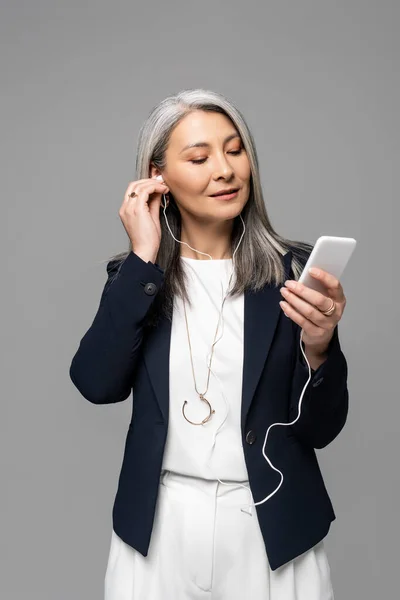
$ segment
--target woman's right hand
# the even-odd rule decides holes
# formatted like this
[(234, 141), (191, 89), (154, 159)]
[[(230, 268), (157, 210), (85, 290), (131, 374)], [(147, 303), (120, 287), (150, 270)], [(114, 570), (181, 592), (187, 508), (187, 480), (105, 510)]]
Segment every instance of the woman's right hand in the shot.
[[(162, 194), (168, 193), (169, 189), (163, 182), (155, 178), (149, 178), (130, 182), (125, 192), (124, 199), (119, 211), (119, 215), (126, 231), (131, 241), (133, 251), (146, 262), (150, 261), (155, 263), (161, 240), (161, 229), (159, 212), (160, 210)], [(137, 195), (132, 198), (131, 195), (134, 191)]]

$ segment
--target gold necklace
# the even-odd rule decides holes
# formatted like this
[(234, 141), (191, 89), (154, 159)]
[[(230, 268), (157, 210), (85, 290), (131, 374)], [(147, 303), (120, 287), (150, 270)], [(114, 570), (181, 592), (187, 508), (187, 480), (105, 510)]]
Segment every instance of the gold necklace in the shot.
[[(208, 373), (207, 384), (206, 390), (202, 393), (199, 392), (197, 388), (195, 375), (194, 370), (192, 352), (189, 331), (186, 311), (186, 307), (184, 298), (182, 298), (184, 310), (187, 333), (189, 346), (193, 377), (196, 391), (199, 396), (201, 400), (207, 404), (209, 409), (209, 414), (202, 421), (197, 423), (192, 421), (186, 417), (185, 412), (185, 407), (187, 403), (187, 400), (184, 401), (182, 408), (182, 412), (185, 419), (190, 423), (194, 425), (203, 425), (210, 420), (215, 411), (211, 406), (210, 402), (204, 397), (207, 392), (209, 383), (211, 369), (211, 365), (214, 351), (214, 347), (217, 334), (222, 313), (224, 304), (228, 294), (228, 290), (227, 292), (222, 302), (222, 303), (214, 339), (212, 346), (212, 350), (211, 357), (208, 369)], [(228, 287), (229, 291), (229, 287), (233, 272), (232, 273), (229, 280)]]

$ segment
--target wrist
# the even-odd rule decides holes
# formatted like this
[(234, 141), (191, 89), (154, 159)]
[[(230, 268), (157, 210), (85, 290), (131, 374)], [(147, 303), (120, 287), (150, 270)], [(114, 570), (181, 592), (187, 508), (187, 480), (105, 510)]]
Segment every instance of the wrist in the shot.
[(134, 249), (134, 248), (131, 250), (145, 262), (151, 262), (154, 264), (156, 260), (157, 255), (158, 254), (147, 250)]
[(314, 347), (310, 347), (305, 344), (304, 351), (311, 368), (315, 371), (324, 363), (328, 356), (327, 345), (319, 348)]

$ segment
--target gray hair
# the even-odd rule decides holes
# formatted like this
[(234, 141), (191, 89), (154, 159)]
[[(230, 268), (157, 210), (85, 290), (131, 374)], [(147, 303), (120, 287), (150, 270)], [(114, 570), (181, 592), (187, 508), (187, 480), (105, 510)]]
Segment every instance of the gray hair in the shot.
[[(285, 277), (282, 255), (291, 250), (293, 255), (291, 267), (294, 279), (298, 279), (304, 266), (305, 259), (313, 247), (305, 242), (288, 240), (275, 232), (268, 216), (264, 201), (260, 179), (258, 158), (253, 137), (240, 111), (224, 95), (200, 88), (182, 91), (166, 98), (153, 108), (141, 128), (139, 135), (136, 160), (136, 180), (150, 177), (151, 162), (161, 171), (166, 167), (166, 150), (173, 130), (186, 115), (196, 110), (216, 112), (223, 114), (229, 118), (239, 134), (249, 160), (251, 171), (251, 177), (249, 198), (241, 213), (246, 227), (245, 233), (235, 256), (236, 273), (235, 282), (228, 295), (232, 296), (242, 293), (247, 289), (258, 291), (267, 284), (283, 286)], [(182, 296), (190, 304), (186, 286), (186, 279), (180, 259), (180, 244), (175, 241), (170, 234), (163, 214), (160, 211), (161, 233), (161, 240), (156, 262), (165, 272), (164, 282), (148, 314), (147, 325), (155, 325), (161, 312), (170, 319), (172, 318), (173, 298), (175, 294)], [(170, 191), (170, 202), (166, 213), (171, 230), (176, 238), (180, 240), (181, 226), (181, 218), (179, 209)], [(231, 241), (232, 252), (235, 248), (244, 229), (239, 216), (234, 219)], [(132, 250), (132, 244), (130, 240), (129, 250), (112, 256), (105, 260), (122, 264)]]

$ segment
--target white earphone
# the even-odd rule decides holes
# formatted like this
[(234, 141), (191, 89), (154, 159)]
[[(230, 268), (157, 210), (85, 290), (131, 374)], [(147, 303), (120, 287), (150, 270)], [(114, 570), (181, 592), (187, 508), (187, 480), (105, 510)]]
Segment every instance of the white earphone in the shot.
[[(264, 499), (258, 502), (249, 502), (248, 506), (240, 510), (252, 516), (251, 508), (262, 504), (274, 495), (278, 491), (282, 484), (283, 480), (283, 473), (272, 464), (265, 452), (265, 448), (269, 431), (272, 427), (277, 425), (286, 426), (290, 426), (297, 422), (301, 414), (301, 406), (304, 393), (312, 377), (311, 368), (303, 348), (302, 343), (303, 332), (301, 330), (300, 337), (300, 349), (308, 366), (309, 376), (300, 395), (298, 407), (298, 415), (292, 422), (284, 423), (277, 422), (270, 425), (267, 430), (262, 449), (263, 456), (274, 470), (280, 473), (281, 477), (281, 481), (276, 489)], [(223, 391), (223, 387), (217, 375), (210, 368), (210, 371), (217, 380), (227, 408), (227, 412), (222, 422), (219, 426), (215, 433), (210, 455), (206, 463), (212, 473), (212, 470), (209, 464), (215, 444), (217, 434), (225, 422), (229, 413), (229, 405)], [(235, 268), (234, 258), (237, 250), (242, 240), (245, 230), (245, 224), (240, 214), (244, 229), (232, 256), (233, 262), (233, 269), (230, 276), (227, 290), (222, 303), (222, 307), (220, 313), (222, 317), (222, 325), (224, 321), (223, 310), (224, 302), (228, 294), (231, 281)], [(179, 243), (184, 244), (195, 251), (208, 256), (212, 259), (210, 255), (197, 250), (193, 248), (186, 243), (176, 239), (171, 230), (165, 213), (167, 206), (165, 194), (163, 194), (164, 203), (163, 210), (167, 226), (174, 240)], [(250, 486), (246, 486), (239, 483), (230, 483), (221, 481), (218, 477), (214, 477), (223, 485), (234, 486), (240, 485), (249, 491), (250, 497), (252, 497)], [(160, 175), (154, 178), (162, 182), (164, 178)], [(214, 341), (213, 347), (221, 339), (222, 335)]]

